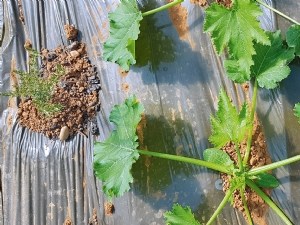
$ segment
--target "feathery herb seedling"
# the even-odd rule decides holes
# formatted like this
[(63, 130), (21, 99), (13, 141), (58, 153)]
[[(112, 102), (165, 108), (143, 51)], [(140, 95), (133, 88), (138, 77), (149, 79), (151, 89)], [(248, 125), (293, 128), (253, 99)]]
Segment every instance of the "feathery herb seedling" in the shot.
[(64, 73), (62, 66), (57, 66), (55, 71), (49, 78), (44, 78), (40, 77), (40, 74), (37, 59), (40, 56), (38, 52), (32, 49), (26, 49), (29, 53), (29, 68), (28, 72), (20, 71), (18, 70), (14, 71), (19, 77), (20, 81), (18, 85), (14, 86), (14, 90), (5, 93), (1, 93), (1, 95), (15, 97), (21, 97), (21, 100), (25, 100), (27, 98), (31, 98), (32, 101), (38, 112), (45, 116), (50, 116), (62, 110), (62, 105), (55, 103), (51, 103), (51, 97), (55, 86), (58, 82), (61, 77)]

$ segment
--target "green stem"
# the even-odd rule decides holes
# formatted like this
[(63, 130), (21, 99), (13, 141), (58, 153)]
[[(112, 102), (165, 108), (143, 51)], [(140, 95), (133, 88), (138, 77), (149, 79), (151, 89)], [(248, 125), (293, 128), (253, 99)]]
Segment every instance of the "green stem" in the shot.
[(157, 13), (158, 12), (162, 11), (174, 6), (183, 2), (185, 0), (174, 0), (174, 1), (169, 3), (157, 8), (146, 12), (142, 14), (143, 17), (153, 14)]
[(234, 190), (230, 190), (230, 189), (226, 192), (225, 196), (212, 216), (209, 220), (206, 225), (208, 225), (212, 224), (212, 223), (217, 217), (225, 206), (233, 192), (234, 192)]
[(278, 206), (270, 199), (268, 195), (263, 192), (253, 181), (247, 179), (246, 182), (247, 185), (252, 189), (268, 204), (287, 225), (293, 225), (293, 224), (290, 220)]
[(299, 155), (292, 157), (278, 162), (272, 163), (267, 165), (252, 169), (249, 171), (247, 173), (248, 176), (254, 176), (260, 174), (260, 173), (269, 171), (286, 165), (293, 163), (297, 161), (300, 161), (300, 155)]
[(253, 93), (251, 106), (250, 121), (250, 125), (248, 130), (247, 145), (247, 146), (243, 162), (245, 166), (246, 165), (247, 165), (249, 158), (251, 150), (252, 139), (252, 135), (254, 124), (254, 118), (256, 107), (257, 102), (258, 84), (257, 79), (255, 79), (254, 85), (254, 89)]
[(154, 152), (143, 150), (138, 150), (139, 153), (145, 155), (152, 156), (165, 159), (183, 162), (192, 164), (209, 168), (210, 169), (214, 170), (231, 175), (231, 173), (225, 167), (215, 163), (209, 162), (202, 160), (186, 157), (168, 154), (156, 152)]
[(244, 207), (246, 215), (248, 219), (249, 224), (252, 225), (253, 225), (253, 223), (249, 209), (244, 195), (244, 190), (241, 188), (239, 189), (241, 197)]
[(272, 7), (260, 0), (256, 0), (256, 1), (265, 7), (269, 9), (283, 17), (294, 23), (298, 25), (300, 25), (300, 23), (293, 19), (281, 12)]
[(241, 155), (240, 150), (238, 144), (234, 143), (235, 144), (235, 148), (238, 158), (238, 162), (240, 171), (243, 171), (244, 169), (244, 168)]

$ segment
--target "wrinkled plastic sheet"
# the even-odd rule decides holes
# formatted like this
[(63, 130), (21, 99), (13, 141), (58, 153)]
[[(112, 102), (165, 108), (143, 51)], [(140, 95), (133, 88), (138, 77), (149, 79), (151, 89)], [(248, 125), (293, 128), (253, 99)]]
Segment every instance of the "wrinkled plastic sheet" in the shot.
[[(111, 216), (105, 216), (104, 211), (105, 197), (101, 190), (101, 183), (94, 178), (92, 168), (94, 140), (104, 140), (113, 128), (108, 119), (110, 111), (114, 105), (122, 102), (129, 95), (136, 94), (145, 107), (147, 125), (143, 132), (144, 140), (141, 146), (150, 150), (201, 158), (203, 150), (209, 147), (208, 138), (210, 134), (209, 115), (215, 112), (219, 90), (224, 87), (237, 105), (245, 99), (240, 86), (234, 84), (226, 77), (222, 64), (223, 58), (216, 55), (208, 35), (202, 32), (204, 14), (201, 8), (186, 1), (182, 4), (188, 11), (189, 32), (187, 38), (181, 40), (166, 11), (145, 18), (141, 26), (142, 33), (137, 45), (137, 65), (132, 67), (127, 76), (121, 76), (117, 65), (102, 61), (101, 56), (103, 43), (108, 34), (108, 12), (116, 7), (117, 1), (100, 1), (96, 0), (82, 1), (21, 1), (26, 25), (19, 21), (17, 0), (0, 2), (0, 34), (2, 42), (0, 60), (0, 90), (5, 91), (11, 87), (10, 72), (13, 67), (25, 70), (27, 56), (23, 47), (25, 39), (31, 39), (34, 48), (40, 50), (43, 46), (50, 49), (62, 45), (68, 45), (63, 28), (66, 23), (75, 24), (80, 31), (80, 39), (86, 43), (89, 56), (93, 64), (97, 66), (102, 87), (100, 95), (102, 108), (97, 117), (101, 135), (95, 138), (90, 134), (86, 137), (77, 134), (71, 141), (63, 142), (51, 140), (18, 125), (16, 115), (16, 101), (1, 97), (0, 105), (1, 115), (1, 196), (2, 200), (0, 220), (1, 224), (56, 224), (63, 224), (66, 219), (70, 219), (73, 224), (88, 224), (95, 208), (99, 223), (110, 225), (163, 225), (163, 212), (170, 209), (175, 202), (185, 205), (190, 205), (199, 220), (206, 221), (214, 211), (224, 195), (220, 188), (219, 175), (207, 169), (180, 163), (142, 156), (133, 168), (134, 181), (131, 191), (120, 198), (114, 199), (115, 213)], [(292, 75), (277, 91), (260, 91), (258, 106), (258, 115), (263, 124), (269, 150), (273, 161), (300, 153), (297, 147), (299, 136), (297, 121), (292, 114), (292, 107), (300, 94), (294, 83), (299, 80), (299, 66), (296, 62), (292, 67)], [(293, 221), (299, 221), (300, 184), (296, 176), (300, 168), (297, 164), (275, 170), (282, 185), (271, 193), (276, 203), (281, 206)], [(218, 218), (216, 224), (246, 224), (241, 214), (233, 210), (228, 204)], [(270, 11), (266, 10), (262, 19), (265, 29), (274, 30), (277, 22), (282, 30), (287, 26), (283, 20), (278, 21)], [(300, 4), (295, 1), (277, 1), (280, 9), (300, 20), (297, 10)], [(165, 3), (161, 1), (146, 1), (138, 1), (141, 8), (153, 8)], [(270, 209), (267, 216), (268, 224), (282, 224), (281, 220)]]

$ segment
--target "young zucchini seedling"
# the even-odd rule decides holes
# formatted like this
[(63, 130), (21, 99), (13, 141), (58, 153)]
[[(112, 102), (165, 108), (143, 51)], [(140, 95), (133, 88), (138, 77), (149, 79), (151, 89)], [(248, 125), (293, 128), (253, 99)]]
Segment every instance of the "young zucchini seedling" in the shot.
[[(260, 187), (269, 188), (277, 187), (279, 183), (276, 178), (267, 172), (300, 160), (300, 155), (295, 156), (281, 161), (253, 169), (249, 169), (246, 156), (242, 159), (239, 148), (239, 144), (245, 137), (250, 130), (254, 121), (249, 112), (247, 104), (244, 104), (240, 112), (234, 108), (225, 92), (221, 91), (219, 98), (218, 109), (216, 116), (211, 119), (213, 131), (210, 140), (216, 147), (205, 150), (203, 154), (204, 160), (138, 149), (139, 145), (137, 141), (136, 129), (144, 111), (143, 107), (135, 97), (130, 97), (122, 104), (115, 106), (111, 112), (110, 117), (110, 121), (116, 125), (116, 129), (112, 131), (111, 135), (104, 141), (95, 143), (94, 160), (94, 170), (96, 177), (103, 181), (103, 191), (109, 198), (121, 196), (130, 189), (130, 183), (134, 182), (131, 173), (132, 164), (136, 162), (141, 154), (171, 160), (193, 164), (211, 169), (231, 176), (229, 189), (226, 193), (224, 198), (210, 219), (206, 224), (211, 224), (216, 218), (237, 189), (241, 194), (249, 224), (253, 224), (248, 207), (244, 198), (244, 193), (246, 186), (254, 190), (280, 217), (287, 224), (293, 224), (283, 212)], [(172, 212), (165, 213), (166, 220), (167, 224), (186, 224), (183, 222), (193, 221), (193, 215), (190, 209), (175, 204)], [(238, 164), (235, 164), (225, 152), (219, 149), (230, 141), (234, 142), (238, 159)], [(250, 111), (254, 111), (255, 105), (252, 105)], [(196, 222), (193, 224), (200, 224)]]

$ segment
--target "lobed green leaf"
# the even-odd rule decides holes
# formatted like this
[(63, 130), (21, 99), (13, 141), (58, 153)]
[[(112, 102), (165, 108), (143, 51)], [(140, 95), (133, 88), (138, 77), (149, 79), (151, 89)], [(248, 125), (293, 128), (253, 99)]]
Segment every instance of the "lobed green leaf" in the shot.
[(294, 58), (294, 50), (285, 48), (283, 45), (280, 33), (280, 31), (278, 31), (274, 33), (268, 32), (267, 34), (271, 42), (271, 46), (266, 46), (259, 43), (255, 44), (256, 55), (253, 56), (254, 64), (251, 69), (252, 76), (256, 78), (259, 86), (263, 88), (271, 89), (276, 87), (280, 81), (287, 77), (290, 73), (290, 69), (287, 64)]
[(105, 60), (118, 63), (124, 70), (128, 71), (130, 65), (136, 64), (135, 57), (135, 41), (138, 39), (140, 22), (143, 19), (142, 14), (139, 10), (137, 5), (136, 0), (122, 0), (114, 12), (109, 13), (110, 27), (110, 36), (108, 40), (104, 44), (104, 49), (103, 56)]
[(298, 119), (299, 124), (300, 122), (300, 103), (296, 103), (298, 104), (295, 104), (294, 110), (294, 114)]
[(249, 124), (249, 116), (247, 104), (243, 104), (243, 105), (239, 114), (236, 108), (235, 108), (226, 94), (222, 89), (219, 96), (218, 109), (215, 117), (211, 117), (212, 133), (208, 140), (216, 147), (219, 148), (223, 146), (227, 143), (231, 141), (238, 143), (242, 141), (245, 137), (246, 132)]
[(266, 188), (277, 188), (280, 184), (278, 180), (271, 174), (263, 172), (255, 176), (254, 181), (259, 187)]
[(294, 48), (296, 56), (300, 56), (300, 25), (293, 25), (291, 26), (290, 26), (286, 34), (286, 39), (288, 46)]
[(250, 80), (250, 68), (253, 64), (252, 56), (256, 53), (253, 45), (253, 41), (266, 45), (271, 44), (267, 36), (263, 30), (261, 29), (257, 18), (262, 14), (261, 10), (255, 2), (251, 0), (234, 0), (232, 7), (228, 8), (222, 5), (215, 3), (211, 4), (211, 6), (206, 9), (206, 18), (204, 24), (204, 31), (210, 32), (213, 42), (218, 53), (222, 53), (225, 47), (228, 46), (229, 56), (230, 54), (230, 60), (225, 62), (225, 67), (230, 78), (236, 82), (244, 82)]
[(174, 204), (172, 210), (173, 211), (168, 211), (164, 213), (164, 216), (166, 220), (166, 225), (200, 225), (200, 224), (195, 218), (190, 208), (191, 207), (182, 207), (182, 206), (178, 204)]
[(103, 181), (103, 189), (106, 195), (111, 197), (115, 196), (117, 197), (123, 195), (123, 193), (129, 190), (130, 188), (129, 184), (133, 182), (133, 178), (130, 171), (134, 162), (139, 158), (139, 154), (137, 150), (138, 145), (136, 131), (137, 125), (141, 119), (141, 115), (144, 110), (143, 106), (137, 101), (136, 97), (131, 97), (125, 100), (125, 103), (115, 106), (110, 115), (110, 121), (116, 125), (116, 129), (112, 131), (111, 135), (106, 140), (102, 142), (95, 143), (94, 148), (94, 170), (96, 177)]
[(206, 149), (203, 154), (204, 160), (210, 162), (215, 163), (219, 165), (221, 165), (231, 170), (234, 169), (234, 163), (230, 158), (228, 154), (223, 151), (219, 149), (216, 149), (212, 148), (210, 149)]

